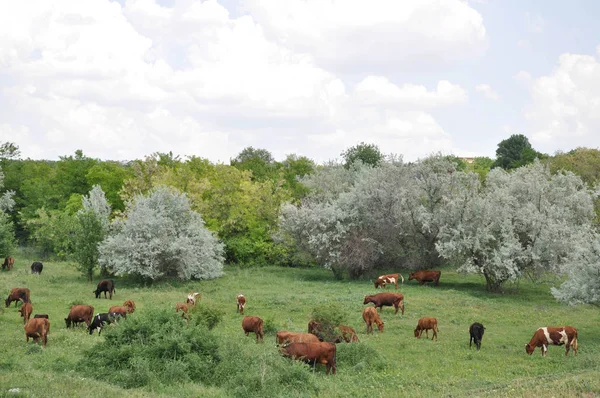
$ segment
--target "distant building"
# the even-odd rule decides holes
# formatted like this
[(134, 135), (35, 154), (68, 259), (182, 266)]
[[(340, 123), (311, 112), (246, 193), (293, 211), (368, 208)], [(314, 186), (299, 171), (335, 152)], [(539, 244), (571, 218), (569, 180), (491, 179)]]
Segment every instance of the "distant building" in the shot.
[(469, 164), (473, 163), (474, 159), (474, 157), (459, 157), (459, 159), (466, 163), (470, 163)]

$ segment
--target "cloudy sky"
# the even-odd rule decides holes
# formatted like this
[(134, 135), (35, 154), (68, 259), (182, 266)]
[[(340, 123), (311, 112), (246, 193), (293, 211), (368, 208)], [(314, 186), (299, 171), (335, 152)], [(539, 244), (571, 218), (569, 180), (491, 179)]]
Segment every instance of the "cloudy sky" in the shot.
[(463, 156), (494, 156), (498, 142), (518, 132), (526, 135), (536, 150), (551, 154), (581, 146), (600, 148), (600, 2), (595, 0), (566, 2), (555, 0), (334, 0), (26, 0), (0, 2), (0, 141), (17, 143), (24, 158), (57, 159), (80, 149), (89, 157), (118, 160), (142, 158), (157, 151), (199, 156), (226, 163), (246, 146), (268, 149), (278, 161), (295, 152), (320, 162), (338, 158), (343, 150), (362, 141), (377, 144), (383, 152), (401, 154), (409, 161), (438, 151)]

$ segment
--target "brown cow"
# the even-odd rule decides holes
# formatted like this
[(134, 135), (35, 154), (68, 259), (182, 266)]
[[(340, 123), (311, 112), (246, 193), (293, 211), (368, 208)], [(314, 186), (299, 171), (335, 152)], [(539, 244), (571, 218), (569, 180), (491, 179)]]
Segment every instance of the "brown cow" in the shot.
[(94, 293), (96, 298), (99, 298), (102, 292), (104, 292), (104, 296), (106, 300), (106, 295), (107, 291), (109, 294), (109, 298), (112, 299), (112, 296), (116, 291), (113, 280), (103, 280), (98, 283), (97, 288), (93, 293)]
[(33, 308), (31, 303), (27, 302), (22, 305), (19, 311), (21, 315), (24, 319), (24, 324), (25, 324), (29, 321)]
[(398, 280), (400, 279), (403, 285), (404, 280), (403, 276), (401, 274), (397, 273), (398, 274), (391, 274), (379, 276), (374, 282), (375, 289), (380, 287), (384, 289), (387, 284), (394, 284), (397, 291), (398, 287)]
[(438, 340), (437, 333), (439, 331), (437, 325), (437, 318), (421, 318), (418, 322), (417, 326), (414, 332), (415, 337), (420, 338), (424, 329), (426, 333), (426, 338), (428, 338), (428, 331), (430, 328), (433, 332), (432, 341), (435, 337), (436, 342)]
[(135, 311), (136, 307), (135, 302), (132, 300), (126, 300), (123, 305), (123, 306), (129, 308), (128, 313), (132, 313)]
[(189, 309), (189, 307), (188, 303), (178, 302), (175, 307), (176, 311), (176, 313), (180, 311), (182, 312), (181, 316), (189, 323), (190, 318), (189, 317), (188, 313)]
[(10, 257), (6, 257), (3, 264), (2, 265), (2, 269), (6, 269), (10, 271), (13, 267), (14, 263), (14, 258), (9, 256)]
[(281, 347), (280, 351), (283, 355), (292, 359), (299, 359), (316, 366), (316, 363), (320, 363), (326, 366), (326, 374), (329, 375), (331, 370), (336, 375), (336, 344), (325, 342), (316, 342), (314, 343), (290, 343), (289, 345)]
[(30, 337), (33, 338), (34, 342), (38, 342), (40, 338), (42, 340), (44, 348), (47, 343), (47, 336), (49, 332), (50, 328), (50, 323), (48, 319), (44, 318), (32, 318), (24, 327), (26, 338), (26, 342), (28, 342)]
[(373, 323), (377, 324), (378, 329), (381, 334), (384, 330), (384, 322), (380, 318), (377, 311), (374, 307), (368, 307), (363, 310), (362, 315), (367, 327), (367, 333), (373, 333)]
[(15, 308), (19, 302), (25, 303), (30, 301), (30, 290), (27, 288), (12, 288), (5, 302), (5, 307), (9, 307), (12, 302), (15, 301)]
[(201, 299), (201, 294), (196, 292), (192, 293), (190, 293), (187, 295), (187, 299), (186, 303), (188, 304), (195, 305), (196, 303), (196, 301), (200, 301)]
[(409, 279), (410, 280), (414, 279), (418, 281), (419, 285), (423, 285), (426, 282), (435, 282), (436, 286), (439, 286), (439, 280), (441, 275), (441, 271), (435, 271), (431, 270), (427, 271), (422, 269), (421, 271), (417, 271), (410, 274)]
[(88, 328), (93, 318), (94, 307), (87, 305), (75, 305), (72, 306), (68, 315), (65, 319), (67, 329), (72, 326), (70, 325), (76, 326), (78, 323), (85, 322)]
[(36, 314), (35, 313), (34, 318), (42, 318), (49, 319), (49, 318), (48, 314)]
[(109, 309), (108, 313), (115, 313), (119, 314), (124, 318), (126, 318), (127, 314), (131, 313), (133, 312), (132, 308), (125, 306), (111, 306)]
[(254, 316), (245, 316), (242, 321), (242, 327), (244, 332), (247, 337), (250, 332), (254, 332), (256, 336), (256, 342), (258, 343), (260, 337), (260, 341), (264, 341), (263, 320), (261, 318)]
[(319, 342), (319, 338), (314, 334), (310, 333), (296, 332), (291, 332), (284, 330), (277, 332), (276, 337), (276, 344), (279, 345), (295, 342), (302, 342), (306, 343), (315, 342)]
[(244, 308), (246, 304), (246, 298), (241, 294), (240, 293), (237, 297), (237, 308), (236, 312), (238, 312), (243, 315), (244, 313)]
[(344, 325), (339, 325), (338, 328), (344, 341), (348, 343), (355, 342), (359, 342), (359, 339), (354, 329), (348, 326)]
[(536, 347), (542, 347), (542, 356), (547, 356), (548, 345), (561, 345), (565, 344), (566, 351), (565, 352), (565, 356), (567, 356), (572, 345), (574, 357), (577, 354), (578, 348), (577, 331), (573, 326), (566, 326), (562, 327), (542, 327), (537, 329), (531, 340), (526, 346), (526, 353), (532, 355)]
[(363, 304), (373, 303), (375, 307), (381, 310), (383, 306), (392, 306), (396, 309), (394, 314), (397, 314), (400, 308), (404, 316), (404, 298), (403, 294), (399, 293), (379, 293), (375, 295), (369, 295), (365, 296)]

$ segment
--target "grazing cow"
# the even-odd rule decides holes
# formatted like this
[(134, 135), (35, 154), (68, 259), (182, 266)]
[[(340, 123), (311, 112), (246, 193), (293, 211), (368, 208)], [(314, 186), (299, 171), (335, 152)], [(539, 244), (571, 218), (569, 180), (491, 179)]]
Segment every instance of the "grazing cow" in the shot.
[(75, 305), (72, 306), (68, 315), (65, 319), (67, 329), (72, 326), (71, 325), (75, 326), (79, 323), (84, 322), (88, 328), (93, 318), (94, 307), (87, 305)]
[(34, 318), (42, 318), (49, 319), (49, 316), (46, 314), (36, 314), (35, 313)]
[(186, 303), (188, 304), (195, 305), (197, 300), (198, 302), (201, 298), (201, 294), (196, 292), (194, 293), (190, 293), (187, 295), (187, 299)]
[(572, 345), (574, 357), (577, 353), (578, 349), (577, 330), (571, 326), (565, 326), (563, 327), (542, 327), (537, 329), (531, 340), (526, 346), (526, 353), (532, 355), (536, 347), (541, 347), (542, 351), (542, 356), (547, 356), (548, 345), (561, 345), (565, 344), (566, 351), (565, 352), (565, 356), (567, 356)]
[(50, 328), (50, 323), (48, 319), (42, 318), (31, 318), (24, 327), (26, 338), (26, 342), (28, 342), (30, 337), (33, 338), (34, 342), (38, 342), (41, 338), (42, 340), (44, 348), (47, 343), (47, 336), (49, 332)]
[(387, 284), (394, 284), (397, 291), (398, 287), (398, 281), (400, 277), (402, 283), (403, 285), (404, 280), (403, 276), (401, 274), (397, 273), (398, 274), (391, 274), (379, 276), (374, 282), (375, 289), (380, 287), (384, 289)]
[(392, 306), (396, 309), (394, 314), (397, 314), (400, 308), (403, 316), (404, 314), (404, 298), (403, 294), (399, 293), (379, 293), (375, 295), (369, 295), (365, 296), (363, 304), (373, 303), (375, 307), (380, 309), (381, 312), (383, 306)]
[(299, 359), (316, 366), (316, 363), (321, 363), (327, 367), (326, 374), (329, 375), (331, 370), (333, 374), (336, 374), (336, 344), (325, 342), (315, 342), (313, 343), (291, 343), (280, 348), (280, 351), (283, 355), (292, 359)]
[(469, 329), (470, 337), (470, 349), (473, 341), (476, 344), (477, 350), (480, 350), (482, 338), (485, 330), (485, 327), (480, 323), (476, 322), (471, 325)]
[(136, 307), (135, 302), (132, 300), (126, 300), (123, 305), (123, 306), (129, 308), (128, 313), (132, 313), (135, 311)]
[(348, 343), (355, 342), (359, 342), (359, 339), (354, 329), (348, 326), (344, 325), (339, 325), (338, 328), (344, 341)]
[(243, 315), (244, 313), (244, 308), (246, 304), (246, 298), (241, 294), (240, 293), (237, 297), (237, 308), (236, 312), (238, 312)]
[(177, 313), (180, 311), (182, 311), (182, 317), (187, 319), (187, 314), (189, 310), (189, 307), (187, 303), (179, 302), (175, 305), (176, 313)]
[(10, 257), (6, 257), (3, 264), (2, 265), (2, 269), (6, 269), (10, 271), (12, 268), (14, 264), (14, 258), (9, 256)]
[(98, 283), (97, 288), (93, 293), (95, 293), (96, 298), (99, 298), (101, 293), (104, 292), (104, 296), (106, 300), (106, 295), (107, 291), (109, 294), (109, 298), (112, 299), (112, 296), (116, 291), (113, 280), (103, 280)]
[(439, 286), (439, 280), (441, 275), (441, 271), (428, 271), (422, 270), (420, 271), (414, 272), (410, 274), (409, 279), (410, 280), (414, 279), (418, 281), (419, 285), (423, 285), (426, 282), (435, 282), (436, 286)]
[(381, 334), (384, 330), (384, 322), (380, 318), (377, 311), (374, 307), (368, 307), (363, 310), (362, 315), (367, 327), (367, 333), (373, 333), (373, 323), (377, 324), (378, 329)]
[(27, 302), (22, 305), (19, 311), (24, 320), (24, 324), (25, 324), (29, 321), (33, 308), (31, 303)]
[(41, 262), (35, 261), (37, 262), (33, 262), (31, 266), (31, 273), (34, 274), (41, 274), (41, 273), (43, 269), (43, 265)]
[(306, 342), (304, 343), (313, 342), (319, 342), (319, 338), (315, 335), (311, 333), (295, 332), (291, 332), (284, 330), (277, 332), (276, 337), (276, 345), (280, 345), (285, 344), (296, 342)]
[(25, 303), (30, 302), (30, 290), (27, 288), (12, 288), (5, 302), (5, 306), (8, 308), (13, 301), (15, 301), (15, 308), (19, 302)]
[(437, 318), (421, 318), (418, 322), (417, 326), (414, 332), (415, 337), (420, 338), (424, 329), (426, 333), (426, 337), (428, 340), (428, 331), (430, 328), (433, 332), (432, 341), (435, 337), (436, 342), (438, 340), (437, 333), (439, 330), (437, 326)]
[(242, 327), (244, 332), (247, 337), (250, 332), (254, 332), (256, 336), (256, 342), (258, 343), (260, 337), (260, 341), (264, 341), (263, 320), (261, 318), (254, 316), (245, 316), (242, 321)]
[(121, 316), (125, 318), (127, 315), (128, 314), (132, 313), (133, 310), (129, 307), (125, 306), (111, 306), (108, 312), (111, 313), (117, 313), (121, 315)]
[(98, 334), (101, 335), (101, 331), (105, 324), (110, 324), (116, 322), (118, 319), (123, 317), (122, 313), (111, 312), (107, 313), (99, 313), (94, 316), (93, 320), (88, 328), (90, 336), (92, 335), (94, 330), (98, 330)]

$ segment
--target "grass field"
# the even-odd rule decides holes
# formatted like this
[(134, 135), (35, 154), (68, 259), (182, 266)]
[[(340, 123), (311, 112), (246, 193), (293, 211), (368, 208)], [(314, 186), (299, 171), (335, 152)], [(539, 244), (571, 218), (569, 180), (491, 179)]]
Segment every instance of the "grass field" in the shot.
[[(394, 316), (391, 307), (385, 307), (382, 314), (385, 325), (384, 334), (366, 335), (361, 315), (364, 295), (376, 293), (371, 281), (334, 281), (330, 272), (319, 269), (290, 269), (270, 267), (255, 269), (228, 268), (224, 277), (217, 280), (185, 283), (163, 282), (144, 287), (135, 285), (132, 281), (115, 278), (116, 293), (112, 300), (96, 299), (92, 293), (98, 280), (88, 283), (69, 263), (45, 262), (41, 276), (29, 274), (29, 266), (34, 259), (17, 255), (14, 270), (0, 273), (0, 291), (4, 300), (12, 287), (30, 287), (34, 312), (50, 314), (51, 330), (46, 349), (40, 349), (24, 341), (23, 322), (14, 306), (0, 309), (0, 396), (115, 397), (179, 396), (183, 397), (274, 396), (369, 397), (494, 396), (600, 396), (600, 329), (598, 308), (590, 306), (569, 307), (556, 303), (549, 293), (549, 285), (521, 282), (518, 288), (502, 295), (487, 294), (481, 277), (443, 270), (439, 287), (419, 286), (411, 280), (399, 289), (405, 296), (406, 315)], [(96, 312), (106, 312), (110, 306), (132, 298), (138, 309), (131, 317), (141, 316), (151, 308), (173, 309), (176, 301), (184, 301), (189, 291), (201, 292), (203, 301), (219, 307), (224, 311), (223, 320), (213, 331), (225, 343), (223, 361), (238, 361), (237, 356), (253, 359), (254, 369), (236, 379), (236, 383), (249, 385), (248, 390), (233, 389), (231, 385), (202, 385), (191, 383), (168, 385), (153, 383), (144, 388), (128, 389), (92, 378), (78, 369), (77, 363), (83, 359), (83, 352), (92, 348), (105, 336), (89, 335), (84, 328), (66, 329), (64, 320), (71, 305), (78, 303), (94, 305)], [(274, 329), (305, 331), (310, 314), (317, 305), (339, 303), (344, 309), (349, 325), (357, 330), (361, 342), (352, 348), (347, 344), (338, 345), (338, 374), (328, 377), (320, 364), (315, 372), (309, 367), (280, 358), (274, 343)], [(548, 357), (542, 358), (538, 348), (532, 357), (525, 354), (524, 346), (539, 326), (566, 325), (575, 326), (579, 332), (579, 356), (564, 358), (564, 347), (550, 347)], [(263, 344), (255, 344), (253, 336), (245, 337), (241, 329), (241, 316), (235, 312), (235, 296), (241, 292), (247, 297), (246, 315), (260, 315), (272, 327)], [(290, 389), (268, 390), (272, 363), (287, 367), (299, 381)], [(439, 342), (414, 338), (413, 331), (418, 319), (424, 316), (437, 317), (439, 324)], [(481, 351), (469, 348), (468, 326), (475, 321), (483, 323), (486, 328)], [(110, 355), (109, 351), (97, 355)]]

